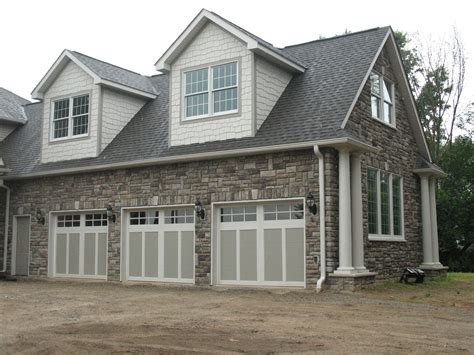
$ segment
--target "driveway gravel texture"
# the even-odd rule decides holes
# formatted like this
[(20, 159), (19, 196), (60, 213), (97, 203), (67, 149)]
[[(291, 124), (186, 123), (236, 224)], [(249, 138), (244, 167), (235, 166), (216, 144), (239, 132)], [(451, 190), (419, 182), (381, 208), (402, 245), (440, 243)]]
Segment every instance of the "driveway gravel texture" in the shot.
[(460, 288), (424, 289), (415, 286), (411, 289), (380, 289), (350, 293), (336, 293), (327, 291), (317, 294), (314, 289), (299, 290), (285, 289), (255, 289), (129, 284), (59, 280), (22, 280), (15, 282), (0, 282), (0, 312), (1, 318), (0, 353), (70, 353), (74, 352), (141, 353), (151, 352), (194, 353), (247, 352), (255, 353), (288, 352), (423, 354), (430, 353), (474, 353), (474, 287), (470, 284)]

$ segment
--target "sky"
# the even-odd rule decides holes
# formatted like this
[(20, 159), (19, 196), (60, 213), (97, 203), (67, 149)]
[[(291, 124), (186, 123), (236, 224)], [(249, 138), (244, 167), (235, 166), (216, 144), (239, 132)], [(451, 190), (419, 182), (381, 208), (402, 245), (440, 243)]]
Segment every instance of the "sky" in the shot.
[(468, 57), (465, 101), (474, 102), (474, 22), (468, 0), (430, 0), (401, 0), (389, 2), (364, 0), (352, 1), (313, 1), (247, 0), (232, 1), (212, 0), (193, 1), (175, 0), (170, 1), (144, 0), (84, 0), (78, 1), (34, 0), (1, 0), (0, 5), (0, 86), (12, 91), (28, 99), (33, 89), (64, 49), (74, 50), (148, 76), (155, 74), (154, 64), (203, 7), (213, 11), (278, 47), (305, 42), (342, 33), (347, 29), (353, 32), (382, 26), (391, 25), (394, 29), (412, 33), (418, 32), (424, 37), (438, 38), (451, 32), (455, 25), (463, 40)]

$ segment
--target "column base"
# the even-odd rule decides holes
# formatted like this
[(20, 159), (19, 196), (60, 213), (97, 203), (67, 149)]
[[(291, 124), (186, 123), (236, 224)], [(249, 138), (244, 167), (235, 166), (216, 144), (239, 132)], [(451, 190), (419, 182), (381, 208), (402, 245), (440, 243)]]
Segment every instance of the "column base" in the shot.
[(441, 277), (447, 277), (447, 273), (449, 268), (438, 263), (434, 265), (432, 263), (428, 266), (424, 266), (424, 264), (420, 265), (420, 268), (424, 271), (425, 275), (426, 278)]
[(332, 273), (335, 275), (340, 276), (350, 276), (358, 273), (358, 271), (353, 267), (344, 267), (342, 268), (340, 267)]
[(328, 275), (327, 283), (330, 289), (338, 291), (357, 291), (362, 289), (373, 288), (376, 283), (376, 277), (377, 273), (373, 272), (356, 273), (352, 274), (346, 274), (342, 275), (336, 273), (337, 271), (333, 273)]
[(430, 263), (423, 263), (418, 267), (424, 270), (431, 270), (447, 268), (446, 269), (448, 268), (444, 266), (441, 263), (437, 262), (434, 262)]

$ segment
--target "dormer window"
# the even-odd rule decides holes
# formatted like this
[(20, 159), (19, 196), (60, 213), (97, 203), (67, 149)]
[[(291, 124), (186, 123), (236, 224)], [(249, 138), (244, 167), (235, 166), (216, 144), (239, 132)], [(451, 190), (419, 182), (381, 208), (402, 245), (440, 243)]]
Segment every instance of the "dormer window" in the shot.
[(372, 72), (370, 76), (371, 88), (371, 107), (372, 117), (382, 121), (390, 125), (395, 125), (394, 112), (394, 87), (393, 83), (388, 80), (381, 75), (374, 72)]
[(52, 140), (56, 140), (79, 137), (88, 135), (89, 129), (89, 94), (84, 95), (75, 96), (53, 101), (52, 129), (51, 136)]
[(195, 119), (215, 116), (238, 112), (238, 83), (237, 62), (233, 62), (190, 71), (184, 73), (184, 103), (185, 119)]

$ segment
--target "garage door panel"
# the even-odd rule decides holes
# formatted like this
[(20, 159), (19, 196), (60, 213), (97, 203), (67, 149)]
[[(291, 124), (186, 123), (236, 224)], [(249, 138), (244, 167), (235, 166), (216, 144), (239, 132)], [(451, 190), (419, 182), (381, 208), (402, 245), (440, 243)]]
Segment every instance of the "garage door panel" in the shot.
[(158, 243), (158, 232), (146, 232), (145, 235), (145, 277), (158, 277), (158, 260), (159, 256)]
[(220, 262), (221, 266), (220, 275), (222, 280), (237, 280), (236, 249), (237, 246), (236, 241), (236, 233), (235, 229), (230, 231), (221, 231), (220, 254)]
[(84, 236), (84, 275), (95, 275), (96, 251), (96, 237), (97, 239), (96, 233), (85, 233)]
[(98, 247), (97, 258), (98, 256), (97, 265), (97, 274), (99, 275), (106, 276), (107, 260), (107, 233), (99, 233), (98, 236)]
[(194, 233), (189, 231), (182, 231), (181, 234), (181, 278), (186, 279), (193, 279), (194, 257)]
[(179, 232), (176, 231), (164, 232), (164, 278), (178, 278), (178, 242), (179, 244), (178, 238)]
[(142, 277), (142, 232), (131, 232), (129, 236), (129, 247), (130, 259), (129, 270), (130, 276), (137, 277)]
[(69, 245), (68, 252), (69, 250), (68, 261), (68, 274), (79, 274), (79, 270), (80, 248), (80, 234), (78, 233), (70, 233), (69, 236)]
[(56, 239), (56, 273), (62, 274), (66, 274), (67, 272), (66, 264), (67, 260), (67, 234), (57, 234)]
[(291, 281), (300, 282), (304, 281), (304, 228), (287, 228), (286, 231), (286, 273), (287, 281)]
[(257, 230), (240, 230), (240, 280), (249, 281), (257, 281)]
[(282, 266), (282, 229), (264, 229), (264, 268), (265, 272), (264, 281), (283, 281)]

